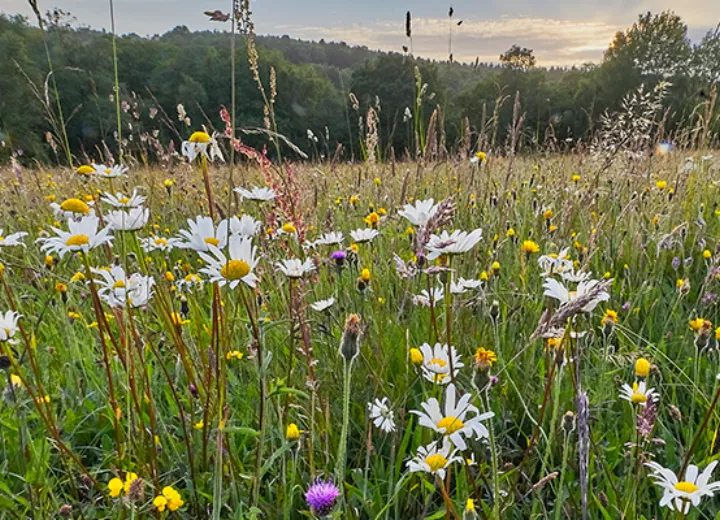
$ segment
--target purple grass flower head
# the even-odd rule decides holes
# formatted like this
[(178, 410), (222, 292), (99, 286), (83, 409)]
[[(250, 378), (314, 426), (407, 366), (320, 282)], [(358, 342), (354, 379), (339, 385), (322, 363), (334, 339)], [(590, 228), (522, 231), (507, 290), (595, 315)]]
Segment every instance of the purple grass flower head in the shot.
[(672, 260), (671, 264), (673, 269), (677, 271), (679, 268), (681, 264), (681, 261), (679, 257), (674, 257)]
[(331, 512), (340, 493), (339, 489), (331, 482), (317, 479), (309, 488), (305, 495), (306, 500), (308, 505), (315, 514), (320, 517), (327, 515)]
[(338, 267), (342, 267), (346, 257), (346, 255), (345, 251), (339, 250), (337, 251), (336, 251), (331, 254), (331, 258), (335, 261)]

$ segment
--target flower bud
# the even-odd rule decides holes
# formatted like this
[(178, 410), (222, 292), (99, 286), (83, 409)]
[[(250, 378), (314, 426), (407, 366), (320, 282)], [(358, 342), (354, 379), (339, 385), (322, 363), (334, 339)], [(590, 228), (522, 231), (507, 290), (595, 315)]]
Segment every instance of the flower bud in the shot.
[(351, 362), (359, 353), (359, 346), (361, 333), (360, 322), (360, 317), (356, 314), (350, 314), (346, 320), (340, 345), (340, 353), (344, 358), (346, 362)]

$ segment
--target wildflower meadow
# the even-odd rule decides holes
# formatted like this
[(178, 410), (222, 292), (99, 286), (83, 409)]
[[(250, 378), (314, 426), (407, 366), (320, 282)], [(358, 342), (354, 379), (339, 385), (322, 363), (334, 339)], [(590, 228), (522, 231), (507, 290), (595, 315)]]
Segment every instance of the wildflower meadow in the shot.
[[(385, 147), (376, 108), (360, 116), (355, 158), (341, 150), (315, 154), (286, 137), (276, 118), (278, 79), (254, 53), (249, 3), (240, 1), (236, 13), (265, 115), (264, 127), (241, 133), (234, 97), (210, 115), (219, 125), (193, 123), (179, 104), (177, 137), (144, 137), (158, 156), (126, 138), (136, 130), (122, 121), (119, 95), (115, 139), (94, 150), (72, 152), (51, 81), (46, 84), (56, 163), (24, 163), (16, 153), (0, 171), (0, 518), (369, 519), (711, 519), (720, 515), (718, 459), (720, 418), (720, 154), (716, 152), (717, 92), (715, 84), (691, 117), (671, 132), (666, 126), (666, 82), (629, 92), (616, 111), (603, 113), (588, 137), (524, 152), (523, 100), (517, 95), (507, 141), (495, 144), (492, 121), (451, 145), (444, 141), (442, 107), (422, 116), (425, 92), (420, 71), (405, 117), (410, 136), (404, 157)], [(248, 145), (247, 135), (265, 142)]]

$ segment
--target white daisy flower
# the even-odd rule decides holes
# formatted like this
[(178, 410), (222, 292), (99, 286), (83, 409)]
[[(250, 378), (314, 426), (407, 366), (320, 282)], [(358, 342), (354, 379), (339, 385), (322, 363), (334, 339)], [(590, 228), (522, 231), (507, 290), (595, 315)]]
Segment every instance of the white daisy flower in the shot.
[(177, 281), (176, 286), (180, 291), (185, 292), (192, 293), (196, 289), (202, 289), (204, 285), (204, 281), (201, 277), (194, 273), (189, 273), (182, 279)]
[(429, 252), (428, 259), (433, 260), (443, 255), (452, 255), (465, 253), (474, 247), (482, 238), (482, 229), (476, 229), (469, 233), (457, 230), (450, 234), (444, 230), (440, 235), (432, 234), (426, 247)]
[(711, 461), (701, 474), (698, 467), (692, 464), (688, 465), (683, 481), (679, 481), (674, 472), (655, 462), (649, 462), (644, 464), (653, 471), (650, 477), (654, 479), (654, 483), (663, 489), (663, 496), (659, 503), (661, 507), (667, 506), (670, 510), (680, 511), (684, 516), (688, 514), (691, 506), (699, 507), (702, 497), (712, 497), (716, 491), (720, 490), (720, 482), (709, 482), (713, 472), (719, 461)]
[(641, 406), (645, 406), (648, 401), (657, 401), (659, 398), (659, 394), (652, 388), (647, 388), (646, 381), (641, 381), (640, 383), (634, 382), (632, 386), (627, 384), (623, 384), (620, 391), (620, 398), (628, 401), (633, 404), (638, 404)]
[(344, 240), (344, 236), (342, 232), (331, 232), (321, 235), (316, 241), (307, 243), (308, 247), (313, 248), (319, 245), (341, 245)]
[(206, 262), (206, 266), (199, 271), (209, 275), (211, 282), (218, 282), (221, 287), (228, 283), (233, 290), (242, 282), (253, 288), (257, 285), (258, 277), (252, 272), (257, 264), (256, 253), (258, 248), (252, 245), (252, 239), (245, 237), (233, 236), (229, 239), (228, 258), (217, 246), (211, 245), (209, 250), (212, 255), (199, 251), (200, 257)]
[(479, 289), (482, 285), (484, 281), (478, 280), (470, 280), (463, 278), (458, 278), (458, 281), (452, 280), (450, 289), (452, 294), (462, 294), (472, 289), (472, 290)]
[(4, 237), (3, 233), (3, 229), (0, 227), (0, 247), (22, 246), (25, 247), (23, 240), (28, 234), (27, 232), (17, 232)]
[[(494, 417), (494, 412), (480, 414), (478, 409), (470, 403), (472, 396), (471, 392), (465, 394), (456, 401), (456, 389), (454, 384), (450, 383), (445, 390), (444, 406), (442, 410), (437, 399), (433, 397), (421, 404), (424, 412), (414, 410), (410, 412), (419, 416), (419, 424), (444, 435), (453, 445), (461, 450), (465, 450), (467, 446), (465, 439), (481, 439), (489, 437), (489, 432), (481, 422)], [(472, 413), (472, 417), (467, 416)]]
[(134, 308), (146, 305), (153, 295), (153, 287), (155, 283), (154, 278), (136, 273), (128, 277), (121, 266), (114, 266), (108, 269), (102, 269), (92, 268), (92, 272), (100, 277), (94, 281), (99, 285), (98, 294), (110, 307), (124, 307), (128, 304)]
[(91, 165), (95, 170), (96, 175), (105, 178), (116, 178), (126, 174), (129, 168), (125, 166), (121, 165), (117, 165), (110, 167), (103, 164), (98, 164), (92, 163)]
[(223, 249), (227, 246), (228, 232), (228, 228), (227, 224), (219, 226), (215, 228), (212, 218), (205, 216), (199, 216), (194, 220), (188, 218), (187, 222), (190, 230), (180, 230), (176, 246), (185, 249), (192, 249), (199, 252), (208, 252), (212, 246)]
[(122, 208), (122, 209), (139, 207), (143, 205), (147, 197), (138, 194), (136, 189), (134, 189), (132, 195), (128, 196), (119, 192), (114, 195), (108, 192), (105, 192), (104, 196), (100, 197), (102, 201), (116, 208)]
[(432, 288), (429, 293), (428, 290), (422, 290), (420, 295), (413, 295), (413, 304), (423, 306), (425, 307), (430, 306), (431, 301), (434, 306), (438, 303), (443, 300), (444, 296), (444, 290), (442, 287)]
[(407, 466), (409, 472), (424, 472), (436, 475), (442, 480), (445, 476), (446, 470), (452, 463), (462, 461), (462, 457), (457, 456), (458, 448), (453, 448), (450, 443), (443, 443), (442, 447), (438, 448), (439, 442), (436, 441), (425, 447), (419, 446), (415, 457), (408, 461)]
[(12, 311), (6, 311), (4, 314), (0, 313), (0, 342), (12, 342), (12, 339), (19, 329), (18, 326), (18, 321), (21, 316), (19, 313)]
[(177, 239), (172, 238), (168, 239), (163, 237), (156, 236), (158, 237), (152, 237), (142, 238), (139, 240), (143, 250), (147, 253), (158, 250), (165, 252), (171, 251), (175, 246)]
[(332, 297), (327, 299), (318, 301), (314, 303), (310, 304), (310, 307), (317, 312), (321, 312), (329, 308), (334, 305), (335, 301), (334, 297)]
[[(262, 224), (261, 222), (248, 215), (244, 215), (241, 217), (234, 216), (229, 219), (230, 234), (248, 237), (252, 237), (258, 234), (260, 231)], [(228, 220), (222, 220), (218, 227), (227, 225)]]
[(51, 227), (57, 236), (48, 238), (38, 238), (35, 243), (42, 243), (41, 250), (48, 253), (58, 253), (61, 258), (68, 252), (77, 252), (81, 251), (85, 253), (101, 245), (112, 242), (112, 237), (110, 234), (110, 226), (107, 226), (98, 232), (99, 218), (94, 215), (84, 217), (80, 220), (68, 220), (69, 231), (67, 232), (57, 228)]
[(405, 218), (414, 225), (419, 227), (425, 225), (432, 216), (434, 216), (439, 206), (435, 204), (433, 198), (425, 200), (417, 200), (414, 205), (406, 204), (403, 209), (398, 212), (400, 216)]
[(368, 402), (368, 408), (370, 413), (370, 417), (376, 427), (384, 432), (389, 433), (395, 431), (394, 412), (391, 410), (389, 401), (386, 396), (381, 399), (376, 398), (374, 402)]
[(538, 259), (538, 264), (541, 270), (541, 276), (546, 278), (551, 276), (553, 274), (561, 274), (565, 271), (573, 268), (573, 263), (569, 256), (569, 248), (565, 248), (558, 254), (549, 254), (541, 255)]
[(445, 385), (451, 382), (450, 371), (450, 356), (452, 356), (452, 365), (455, 378), (459, 374), (460, 368), (465, 367), (455, 348), (451, 346), (448, 353), (448, 345), (437, 343), (432, 348), (427, 342), (419, 347), (423, 357), (423, 362), (421, 368), (424, 377), (429, 381), (438, 384)]
[(278, 269), (289, 278), (301, 278), (315, 269), (315, 266), (311, 259), (306, 259), (304, 262), (295, 258), (287, 259), (276, 263)]
[(55, 203), (51, 203), (50, 206), (54, 214), (55, 220), (62, 221), (82, 218), (90, 214), (91, 208), (93, 206), (93, 202), (87, 203), (77, 198), (70, 198), (59, 204)]
[(113, 230), (120, 231), (134, 231), (142, 228), (147, 224), (149, 217), (149, 208), (133, 207), (126, 211), (120, 210), (110, 211), (105, 218)]
[(207, 132), (198, 131), (193, 133), (187, 141), (183, 141), (181, 148), (182, 155), (187, 158), (189, 162), (193, 162), (197, 157), (204, 156), (211, 161), (218, 159), (222, 162), (225, 162), (216, 138), (216, 133), (211, 136)]
[(233, 189), (244, 199), (251, 200), (260, 202), (264, 202), (269, 201), (275, 199), (276, 195), (272, 189), (264, 187), (253, 187), (249, 189), (250, 190), (240, 187)]
[[(561, 306), (568, 304), (577, 298), (581, 297), (588, 293), (600, 282), (596, 280), (584, 280), (579, 283), (575, 291), (570, 291), (560, 282), (552, 278), (546, 278), (543, 287), (545, 288), (544, 295), (555, 299), (559, 301)], [(601, 291), (597, 296), (582, 308), (583, 312), (591, 312), (602, 301), (608, 301), (610, 296), (606, 291)]]
[(350, 232), (351, 238), (355, 243), (359, 243), (370, 242), (376, 238), (380, 234), (377, 230), (369, 228), (359, 229)]

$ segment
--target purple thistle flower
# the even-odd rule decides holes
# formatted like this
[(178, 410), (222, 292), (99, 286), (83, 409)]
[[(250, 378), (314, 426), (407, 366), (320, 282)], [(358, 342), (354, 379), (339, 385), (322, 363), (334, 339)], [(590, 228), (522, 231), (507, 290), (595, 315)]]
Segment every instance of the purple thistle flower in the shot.
[(308, 505), (315, 514), (321, 517), (327, 515), (331, 512), (340, 493), (339, 489), (331, 482), (318, 479), (309, 488), (305, 495), (306, 500)]
[(345, 251), (339, 250), (337, 251), (336, 251), (331, 254), (331, 258), (335, 261), (338, 266), (341, 267), (345, 261), (346, 255)]

